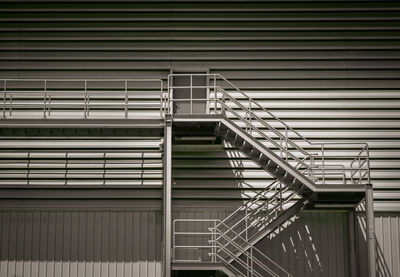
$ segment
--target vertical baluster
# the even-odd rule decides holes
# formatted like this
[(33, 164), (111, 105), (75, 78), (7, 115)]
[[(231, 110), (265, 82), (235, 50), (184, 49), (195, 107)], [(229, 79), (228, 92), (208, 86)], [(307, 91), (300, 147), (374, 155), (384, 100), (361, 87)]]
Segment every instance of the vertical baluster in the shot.
[[(246, 243), (248, 240), (248, 211), (247, 206), (246, 204), (245, 213), (245, 231), (246, 229), (245, 235)], [(250, 256), (246, 255), (246, 264), (249, 269), (250, 264), (251, 260), (250, 262), (249, 257)], [(248, 277), (250, 277), (249, 274), (249, 270), (247, 270), (247, 273), (246, 271)]]
[(193, 75), (190, 75), (190, 114), (193, 114)]
[(3, 103), (3, 118), (6, 118), (6, 101), (7, 85), (7, 80), (4, 80), (4, 88)]
[(251, 98), (249, 98), (249, 120), (250, 124), (249, 125), (250, 129), (249, 131), (251, 136), (252, 134), (252, 111)]
[(13, 102), (13, 94), (11, 94), (10, 97), (10, 103), (9, 112), (9, 116), (12, 116), (12, 112), (13, 112), (12, 108)]
[(103, 185), (106, 185), (106, 152), (104, 152), (103, 157)]
[(128, 85), (128, 80), (125, 80), (125, 108), (124, 106), (125, 112), (125, 119), (129, 118), (128, 117), (128, 91), (127, 93)]
[(28, 159), (27, 164), (27, 185), (30, 185), (30, 169), (31, 157), (30, 159), (31, 152), (28, 152), (27, 159)]
[(87, 86), (87, 80), (85, 80), (84, 83), (84, 118), (86, 119), (88, 115), (88, 101), (87, 97), (88, 99)]
[(175, 261), (176, 257), (176, 246), (175, 248), (176, 241), (176, 237), (175, 239), (176, 234), (175, 229), (176, 231), (176, 223), (177, 222), (173, 221), (172, 226), (172, 261)]
[(47, 80), (44, 80), (44, 107), (43, 112), (43, 116), (46, 120), (46, 112), (47, 106), (46, 108), (47, 96)]
[(253, 246), (250, 246), (250, 267), (251, 277), (253, 277), (253, 271), (254, 273), (253, 266)]
[(214, 113), (217, 114), (217, 96), (216, 81), (216, 76), (214, 73), (213, 77), (213, 81), (214, 93)]
[(68, 184), (67, 180), (68, 176), (68, 160), (69, 162), (68, 157), (68, 152), (66, 152), (65, 155), (66, 162), (65, 163), (65, 180), (64, 185), (67, 185)]
[(361, 156), (358, 157), (359, 167), (359, 184), (362, 184), (362, 171), (361, 166), (362, 168), (361, 161)]
[(322, 158), (321, 156), (322, 160), (322, 183), (325, 184), (325, 149), (324, 144), (321, 145), (322, 149)]
[(285, 149), (286, 161), (288, 161), (288, 129), (286, 125), (285, 127)]
[(213, 258), (213, 262), (216, 262), (216, 255), (217, 251), (216, 246), (216, 228), (217, 222), (215, 219), (214, 223), (213, 234), (213, 256), (212, 256)]
[(365, 149), (366, 156), (367, 160), (367, 184), (370, 184), (371, 183), (370, 176), (370, 165), (369, 152), (369, 148), (368, 144), (366, 144), (364, 149)]

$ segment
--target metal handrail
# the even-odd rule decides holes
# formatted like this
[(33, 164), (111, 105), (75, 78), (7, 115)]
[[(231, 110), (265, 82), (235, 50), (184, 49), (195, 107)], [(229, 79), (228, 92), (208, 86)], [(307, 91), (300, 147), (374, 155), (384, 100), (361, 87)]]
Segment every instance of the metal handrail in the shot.
[[(26, 112), (26, 117), (31, 117), (32, 113), (29, 112), (32, 108), (38, 110), (43, 109), (42, 118), (46, 119), (50, 117), (52, 109), (63, 107), (69, 112), (75, 112), (82, 109), (82, 115), (85, 119), (90, 116), (91, 106), (95, 105), (95, 108), (99, 108), (111, 111), (115, 111), (116, 108), (121, 109), (123, 115), (120, 119), (127, 119), (131, 105), (129, 97), (134, 93), (149, 91), (159, 94), (160, 103), (151, 105), (155, 109), (159, 109), (161, 119), (165, 116), (162, 104), (164, 98), (163, 83), (161, 79), (148, 78), (124, 79), (111, 79), (109, 78), (101, 79), (28, 79), (0, 79), (3, 84), (3, 119), (13, 117), (13, 108), (18, 108), (18, 110)], [(120, 103), (110, 103), (92, 104), (90, 99), (94, 96), (108, 96), (114, 100), (124, 100)], [(88, 83), (120, 83), (120, 85), (103, 90), (95, 89), (89, 89)], [(69, 97), (73, 96), (82, 98), (75, 103), (54, 103), (54, 96), (60, 97), (61, 96)], [(32, 102), (22, 103), (15, 103), (15, 95), (27, 98), (34, 95), (36, 102)], [(28, 82), (33, 83), (32, 88), (24, 89), (18, 86), (10, 87), (10, 83), (22, 84)], [(129, 86), (130, 83), (141, 83), (152, 84), (148, 90), (142, 86), (136, 87)], [(56, 88), (50, 88), (51, 84), (61, 83), (65, 86), (63, 90)]]
[[(246, 131), (252, 136), (254, 132), (271, 143), (280, 150), (282, 157), (284, 153), (286, 161), (293, 160), (297, 161), (296, 168), (299, 164), (304, 167), (303, 174), (306, 174), (315, 181), (320, 181), (326, 185), (326, 180), (325, 175), (332, 175), (332, 166), (327, 164), (327, 160), (330, 157), (326, 155), (327, 147), (331, 147), (334, 145), (358, 145), (366, 149), (365, 152), (369, 157), (368, 144), (355, 142), (347, 143), (318, 143), (310, 141), (279, 118), (265, 108), (220, 74), (170, 74), (168, 77), (168, 90), (165, 96), (166, 114), (172, 114), (171, 103), (183, 101), (189, 101), (192, 103), (195, 101), (205, 101), (210, 104), (210, 112), (226, 115), (224, 111), (228, 111), (244, 124)], [(173, 90), (177, 88), (187, 88), (192, 91), (195, 88), (203, 88), (209, 90), (209, 95), (214, 97), (204, 99), (195, 99), (191, 98), (185, 99), (173, 99)], [(206, 76), (211, 83), (201, 86), (193, 86), (191, 81), (190, 85), (178, 86), (173, 86), (172, 79), (175, 76), (190, 76), (191, 80), (195, 76)], [(363, 175), (360, 168), (353, 167), (360, 155), (354, 155), (354, 161), (351, 165), (350, 176), (355, 172), (363, 178), (355, 180), (353, 175), (349, 178), (353, 184), (370, 183), (369, 162), (368, 163), (367, 174)], [(285, 133), (272, 126), (254, 112), (254, 108), (264, 112), (275, 122), (280, 123)], [(244, 98), (244, 103), (249, 102), (248, 108), (243, 104), (241, 100), (237, 99), (220, 86), (219, 81), (221, 81)], [(303, 142), (308, 146), (314, 148), (312, 153), (306, 150), (291, 138), (289, 138), (289, 133), (294, 134), (296, 138)], [(267, 135), (254, 124), (257, 123), (264, 127), (278, 137), (279, 142), (275, 139)], [(241, 111), (246, 115), (242, 116), (226, 103), (227, 100), (233, 104)], [(317, 179), (314, 170), (319, 170), (323, 168), (322, 179)], [(321, 158), (320, 165), (314, 163), (319, 156)], [(299, 153), (303, 156), (299, 158)], [(211, 104), (214, 104), (213, 110)], [(313, 153), (318, 150), (319, 153)]]
[[(245, 269), (247, 266), (238, 258), (242, 254), (249, 258), (261, 268), (273, 276), (279, 276), (271, 269), (253, 255), (249, 255), (247, 251), (249, 250), (257, 252), (257, 254), (265, 259), (287, 275), (288, 276), (292, 276), (288, 272), (270, 258), (263, 253), (257, 249), (244, 239), (239, 236), (247, 246), (245, 248), (241, 245), (233, 241), (217, 227), (217, 222), (221, 224), (221, 220), (217, 219), (175, 219), (173, 222), (173, 261), (187, 261), (185, 260), (180, 260), (176, 259), (176, 255), (175, 248), (192, 249), (201, 249), (199, 248), (213, 249), (213, 251), (210, 255), (218, 256), (222, 258), (218, 253), (217, 248), (226, 253), (234, 260), (239, 263), (243, 263), (242, 265)], [(195, 232), (176, 232), (176, 222), (210, 222), (214, 224), (214, 227), (208, 227), (209, 233)], [(186, 235), (209, 235), (215, 238), (210, 240), (208, 245), (176, 245), (176, 236), (183, 233)], [(220, 238), (222, 238), (229, 242), (239, 253), (234, 253), (228, 250), (227, 246), (220, 242)], [(225, 260), (226, 264), (233, 266), (230, 262)], [(212, 262), (218, 262), (215, 258)], [(201, 260), (196, 260), (197, 262), (201, 262)], [(230, 226), (224, 225), (228, 228)], [(251, 269), (258, 274), (255, 270)], [(264, 276), (263, 274), (258, 276)]]

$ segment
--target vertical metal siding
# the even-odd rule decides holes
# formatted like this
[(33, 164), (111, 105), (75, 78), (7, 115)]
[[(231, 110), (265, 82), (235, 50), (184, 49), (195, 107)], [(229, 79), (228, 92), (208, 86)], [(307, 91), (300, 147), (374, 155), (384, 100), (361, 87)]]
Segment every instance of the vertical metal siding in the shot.
[(0, 241), (1, 256), (0, 267), (0, 276), (33, 276), (48, 277), (64, 276), (161, 276), (161, 213), (153, 211), (80, 211), (51, 210), (47, 211), (0, 211), (0, 228), (1, 232)]
[[(377, 260), (377, 276), (381, 277), (396, 276), (400, 275), (400, 212), (380, 212), (375, 214), (376, 240), (377, 244), (376, 248)], [(357, 217), (357, 249), (359, 253), (358, 258), (358, 276), (365, 276), (367, 268), (366, 244), (365, 215), (360, 213)]]
[[(277, 232), (271, 239), (265, 238), (255, 245), (256, 247), (296, 277), (308, 276), (350, 276), (350, 257), (348, 212), (344, 211), (302, 211), (298, 216), (291, 224)], [(186, 218), (207, 219), (223, 218), (229, 214), (230, 210), (220, 208), (219, 211), (203, 208), (194, 209), (192, 208), (181, 208), (173, 214), (173, 217), (182, 219)], [(206, 223), (191, 223), (192, 224), (181, 225), (180, 231), (199, 231), (202, 224), (205, 233), (208, 227)], [(186, 259), (196, 259), (200, 256), (206, 257), (208, 253), (200, 253), (200, 251), (189, 251), (184, 253), (180, 252), (177, 258)], [(189, 237), (181, 238), (178, 243), (185, 244), (201, 245), (201, 237)]]
[(264, 251), (268, 255), (278, 260), (276, 261), (295, 276), (350, 276), (349, 253), (348, 212), (342, 211), (303, 211), (299, 215), (290, 225), (279, 232), (271, 239), (265, 238), (255, 246)]

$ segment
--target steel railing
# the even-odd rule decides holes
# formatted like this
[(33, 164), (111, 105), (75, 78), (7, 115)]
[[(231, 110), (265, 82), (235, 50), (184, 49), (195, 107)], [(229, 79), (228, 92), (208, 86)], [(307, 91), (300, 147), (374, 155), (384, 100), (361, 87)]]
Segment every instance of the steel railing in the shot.
[(157, 117), (163, 117), (162, 101), (163, 97), (163, 83), (161, 79), (2, 79), (0, 81), (3, 85), (2, 110), (2, 118), (40, 118), (44, 119), (51, 118), (106, 118), (111, 117), (123, 119), (142, 117), (145, 113)]
[[(187, 114), (198, 114), (203, 113), (224, 115), (233, 120), (252, 136), (265, 142), (266, 146), (277, 151), (281, 158), (298, 169), (302, 173), (318, 184), (351, 184), (358, 185), (370, 183), (369, 149), (367, 143), (320, 143), (310, 141), (273, 114), (221, 75), (217, 74), (171, 74), (168, 78), (168, 91), (162, 96), (162, 104), (163, 114), (175, 114), (180, 113), (176, 108), (177, 103), (189, 104)], [(174, 90), (186, 90), (188, 96), (183, 99), (174, 98)], [(193, 79), (197, 77), (206, 77), (206, 84), (201, 86), (193, 85)], [(175, 77), (186, 77), (189, 81), (184, 85), (174, 85)], [(207, 98), (196, 98), (196, 90), (207, 90)], [(194, 107), (196, 103), (200, 103), (207, 108), (201, 112), (195, 111)], [(335, 155), (339, 150), (347, 152), (341, 156)]]
[[(187, 262), (198, 263), (202, 262), (221, 263), (234, 268), (237, 271), (241, 272), (242, 276), (252, 276), (256, 277), (271, 276), (293, 276), (275, 262), (244, 239), (238, 242), (234, 241), (221, 230), (219, 226), (229, 227), (220, 220), (214, 219), (175, 219), (173, 222), (173, 248), (172, 257), (174, 262)], [(179, 256), (188, 256), (187, 253), (178, 253), (181, 251), (191, 251), (197, 254), (198, 259), (183, 259)], [(202, 230), (191, 231), (189, 225), (194, 225), (199, 223), (204, 225)], [(181, 231), (183, 222), (186, 224)], [(234, 235), (240, 238), (239, 234)], [(195, 239), (196, 237), (201, 239)]]

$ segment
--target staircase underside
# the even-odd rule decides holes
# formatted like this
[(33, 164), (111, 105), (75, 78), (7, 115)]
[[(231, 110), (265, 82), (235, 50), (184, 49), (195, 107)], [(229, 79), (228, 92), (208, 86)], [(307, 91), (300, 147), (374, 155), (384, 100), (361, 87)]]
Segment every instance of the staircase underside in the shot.
[[(293, 168), (271, 151), (264, 146), (258, 141), (253, 139), (252, 143), (254, 147), (259, 149), (261, 153), (266, 155), (300, 181), (295, 190), (301, 195), (309, 201), (309, 205), (322, 204), (340, 205), (345, 206), (347, 205), (351, 206), (359, 203), (365, 197), (365, 189), (363, 185), (352, 185), (348, 184), (338, 185), (318, 185), (300, 174)], [(217, 124), (221, 123), (231, 130), (235, 132), (245, 140), (251, 140), (251, 137), (242, 129), (236, 125), (229, 119), (222, 115), (215, 115), (206, 114), (202, 115), (174, 115), (173, 122), (175, 136), (185, 136), (202, 137), (219, 136), (216, 132)]]

